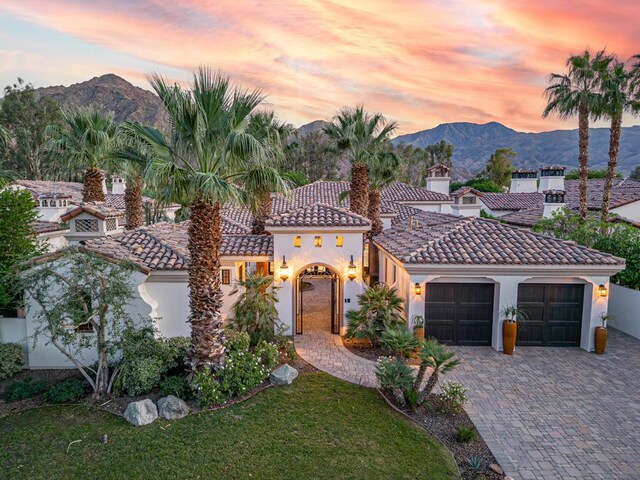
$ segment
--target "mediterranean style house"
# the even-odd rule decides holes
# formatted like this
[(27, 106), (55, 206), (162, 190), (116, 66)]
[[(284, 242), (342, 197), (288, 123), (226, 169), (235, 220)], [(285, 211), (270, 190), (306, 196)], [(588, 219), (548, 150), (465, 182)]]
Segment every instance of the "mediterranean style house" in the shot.
[[(369, 241), (370, 220), (348, 211), (348, 199), (341, 201), (341, 193), (349, 189), (348, 182), (319, 181), (297, 188), (289, 195), (273, 194), (272, 212), (263, 235), (251, 235), (251, 213), (232, 204), (223, 207), (222, 286), (224, 296), (223, 317), (231, 318), (236, 297), (232, 292), (237, 281), (252, 271), (270, 272), (274, 276), (280, 327), (288, 335), (303, 335), (313, 327), (338, 335), (345, 332), (347, 311), (358, 308), (358, 297), (370, 282), (379, 281), (396, 288), (404, 303), (404, 312), (409, 328), (418, 316), (425, 318), (425, 334), (454, 345), (485, 345), (502, 350), (500, 311), (507, 305), (518, 305), (528, 310), (530, 316), (519, 336), (519, 345), (578, 346), (590, 352), (593, 348), (593, 333), (608, 305), (609, 277), (625, 268), (623, 259), (479, 216), (487, 195), (468, 188), (449, 194), (449, 176), (445, 166), (429, 170), (426, 189), (397, 182), (381, 191), (384, 231)], [(140, 315), (152, 318), (162, 336), (190, 335), (187, 278), (189, 262), (186, 222), (176, 223), (164, 222), (124, 232), (115, 233), (81, 241), (82, 248), (113, 260), (130, 259), (139, 269), (132, 277), (137, 296), (127, 308), (133, 317)], [(29, 365), (33, 368), (67, 365), (66, 361), (53, 347), (42, 344), (28, 346)], [(32, 332), (36, 309), (27, 309), (24, 337)], [(324, 309), (313, 321), (308, 311), (309, 299)], [(97, 215), (85, 209), (70, 220)]]

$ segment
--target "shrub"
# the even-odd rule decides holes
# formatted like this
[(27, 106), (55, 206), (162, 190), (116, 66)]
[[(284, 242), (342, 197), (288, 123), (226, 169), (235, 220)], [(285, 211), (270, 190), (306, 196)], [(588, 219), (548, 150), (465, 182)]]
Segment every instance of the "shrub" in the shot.
[(226, 398), (221, 391), (219, 382), (214, 376), (204, 372), (196, 372), (191, 382), (191, 386), (193, 393), (201, 407), (206, 408), (212, 405), (224, 402)]
[(391, 357), (382, 357), (377, 361), (375, 374), (383, 390), (394, 392), (404, 392), (412, 388), (414, 380), (413, 371), (409, 366), (404, 363), (402, 359)]
[(388, 329), (382, 333), (380, 340), (381, 346), (386, 350), (396, 355), (407, 358), (419, 347), (420, 343), (413, 333), (404, 326), (396, 326), (398, 327)]
[(231, 294), (234, 295), (239, 293), (238, 299), (233, 306), (234, 316), (231, 322), (236, 330), (249, 333), (252, 345), (256, 345), (261, 340), (270, 340), (274, 335), (275, 323), (278, 317), (277, 310), (275, 306), (278, 300), (275, 292), (279, 287), (273, 286), (273, 277), (259, 273), (247, 274), (245, 279), (238, 282)]
[(75, 378), (69, 378), (56, 384), (49, 388), (45, 395), (46, 400), (51, 403), (63, 403), (77, 400), (84, 395), (84, 382)]
[(467, 388), (458, 382), (454, 381), (445, 381), (442, 387), (442, 392), (438, 397), (440, 401), (438, 409), (444, 413), (451, 414), (455, 414), (459, 413), (466, 402), (467, 398), (466, 396)]
[(6, 344), (0, 344), (0, 380), (6, 379), (15, 375), (21, 371), (24, 365), (23, 348), (21, 345), (13, 343)]
[(348, 338), (369, 339), (373, 345), (378, 345), (380, 337), (384, 331), (404, 324), (405, 322), (402, 316), (403, 308), (403, 301), (399, 296), (396, 289), (382, 284), (376, 284), (366, 289), (363, 294), (357, 295), (360, 308), (356, 310), (351, 310), (347, 312), (348, 325), (345, 336)]
[(456, 429), (455, 438), (458, 443), (469, 443), (473, 441), (477, 436), (475, 428), (471, 425), (460, 424)]
[(177, 337), (168, 339), (156, 338), (152, 328), (147, 327), (140, 329), (128, 328), (123, 336), (122, 349), (122, 358), (119, 365), (120, 370), (114, 384), (114, 391), (118, 394), (126, 393), (131, 396), (147, 393), (159, 385), (161, 378), (172, 369), (183, 368), (184, 357), (190, 340), (183, 337)]
[(292, 338), (288, 336), (279, 334), (273, 337), (272, 343), (276, 345), (279, 351), (285, 353), (291, 361), (296, 360), (297, 356)]
[(227, 343), (228, 350), (224, 368), (219, 375), (221, 392), (227, 397), (240, 395), (257, 386), (266, 379), (277, 362), (278, 354), (277, 346), (260, 340), (253, 353), (248, 349), (248, 341), (234, 341), (231, 346)]
[(190, 393), (189, 385), (186, 379), (180, 376), (168, 376), (161, 381), (159, 385), (159, 389), (164, 396), (172, 395), (182, 399), (188, 398)]
[(47, 389), (47, 381), (41, 381), (35, 382), (32, 377), (26, 377), (22, 380), (16, 381), (10, 384), (7, 388), (4, 395), (6, 402), (14, 402), (35, 396), (43, 392)]

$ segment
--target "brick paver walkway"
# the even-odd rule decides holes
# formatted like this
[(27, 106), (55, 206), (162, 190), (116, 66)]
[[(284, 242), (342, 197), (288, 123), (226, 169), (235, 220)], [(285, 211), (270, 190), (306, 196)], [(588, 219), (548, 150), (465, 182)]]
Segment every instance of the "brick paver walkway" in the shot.
[(464, 383), (469, 389), (469, 401), (466, 410), (507, 474), (517, 479), (640, 479), (640, 341), (611, 329), (606, 355), (600, 356), (575, 348), (521, 347), (510, 357), (486, 347), (454, 347), (464, 363), (446, 376)]
[(377, 387), (377, 381), (375, 375), (375, 363), (353, 354), (344, 347), (339, 335), (330, 334), (330, 279), (313, 279), (308, 281), (313, 284), (313, 289), (304, 293), (304, 309), (303, 334), (295, 336), (294, 342), (296, 350), (300, 357), (315, 367), (323, 371), (343, 380), (368, 387)]

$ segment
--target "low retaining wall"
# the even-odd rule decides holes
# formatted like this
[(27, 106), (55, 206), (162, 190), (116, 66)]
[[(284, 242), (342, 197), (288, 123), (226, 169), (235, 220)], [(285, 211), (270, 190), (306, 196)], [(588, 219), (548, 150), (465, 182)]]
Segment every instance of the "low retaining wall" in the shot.
[(640, 339), (640, 291), (612, 284), (610, 284), (609, 308), (608, 312), (615, 317), (610, 326), (632, 336), (636, 338)]

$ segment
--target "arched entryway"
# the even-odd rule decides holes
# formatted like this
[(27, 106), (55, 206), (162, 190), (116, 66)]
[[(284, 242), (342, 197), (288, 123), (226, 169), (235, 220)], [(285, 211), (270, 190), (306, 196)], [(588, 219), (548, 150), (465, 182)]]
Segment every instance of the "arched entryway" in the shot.
[(301, 269), (296, 276), (294, 283), (295, 287), (294, 298), (295, 326), (295, 333), (300, 334), (311, 331), (322, 331), (340, 334), (342, 315), (342, 279), (336, 271), (327, 265), (321, 264), (312, 264)]

